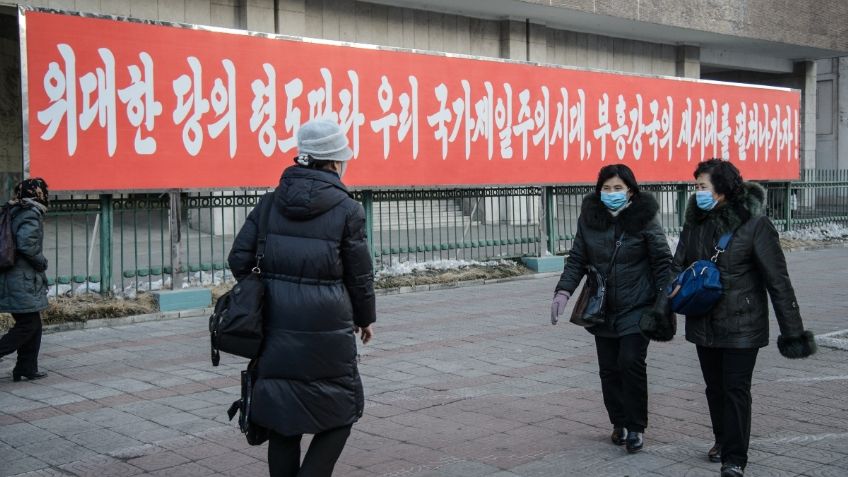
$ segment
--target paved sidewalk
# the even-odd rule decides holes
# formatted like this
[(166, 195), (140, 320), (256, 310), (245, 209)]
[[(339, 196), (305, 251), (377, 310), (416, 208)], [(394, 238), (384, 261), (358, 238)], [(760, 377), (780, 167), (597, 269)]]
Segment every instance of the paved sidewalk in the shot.
[[(613, 475), (718, 476), (718, 465), (707, 462), (705, 453), (712, 443), (702, 381), (693, 346), (680, 337), (669, 343), (653, 343), (649, 350), (650, 420), (644, 452), (632, 456), (608, 442), (609, 427), (601, 398), (594, 347), (589, 333), (565, 323), (552, 328), (547, 317), (555, 277), (446, 290), (379, 297), (375, 342), (362, 350), (362, 368), (366, 389), (366, 415), (355, 427), (335, 474), (341, 476), (526, 476)], [(0, 476), (78, 475), (83, 476), (265, 476), (265, 446), (250, 448), (224, 413), (239, 391), (236, 376), (245, 361), (224, 356), (220, 368), (210, 366), (205, 318), (187, 319), (45, 335), (41, 364), (51, 377), (32, 383), (11, 383), (11, 359), (0, 361)], [(754, 410), (749, 476), (848, 476), (848, 352), (824, 348), (813, 359), (792, 361), (780, 357), (774, 344), (778, 326), (772, 325), (772, 344), (760, 352), (753, 388)], [(820, 334), (848, 328), (848, 252), (844, 249), (789, 253), (790, 269), (807, 326)]]

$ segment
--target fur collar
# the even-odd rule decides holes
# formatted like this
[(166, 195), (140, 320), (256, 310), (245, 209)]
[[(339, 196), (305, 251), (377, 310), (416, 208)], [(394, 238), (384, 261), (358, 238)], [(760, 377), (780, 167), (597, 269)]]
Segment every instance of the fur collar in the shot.
[(630, 205), (619, 213), (617, 217), (613, 217), (601, 201), (599, 195), (591, 193), (584, 197), (581, 207), (581, 215), (588, 227), (597, 230), (605, 230), (613, 226), (616, 221), (620, 224), (625, 232), (634, 235), (644, 230), (646, 224), (654, 219), (659, 209), (656, 199), (650, 193), (642, 192), (640, 194), (632, 197)]
[(686, 225), (691, 226), (698, 225), (709, 222), (715, 223), (717, 231), (721, 233), (733, 231), (753, 217), (762, 214), (766, 196), (765, 188), (756, 183), (744, 181), (741, 193), (732, 200), (710, 211), (704, 211), (697, 207), (695, 193), (690, 196), (686, 212)]

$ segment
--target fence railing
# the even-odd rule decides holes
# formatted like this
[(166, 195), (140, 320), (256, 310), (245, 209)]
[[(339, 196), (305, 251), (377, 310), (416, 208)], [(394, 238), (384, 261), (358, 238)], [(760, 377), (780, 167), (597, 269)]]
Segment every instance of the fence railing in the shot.
[[(50, 262), (48, 277), (52, 296), (99, 291), (131, 295), (138, 291), (222, 282), (230, 278), (226, 260), (235, 235), (264, 191), (218, 191), (204, 193), (59, 196), (52, 198), (50, 211), (45, 219), (44, 251)], [(419, 190), (364, 190), (353, 193), (366, 209), (369, 243), (378, 269), (409, 261), (458, 260), (483, 260), (537, 256), (548, 251), (557, 254), (566, 253), (572, 245), (583, 196), (595, 189), (590, 185), (573, 186)], [(800, 180), (791, 182), (764, 182), (767, 194), (766, 213), (781, 230), (789, 230), (834, 222), (848, 225), (848, 171), (804, 171)], [(666, 232), (673, 235), (680, 232), (692, 184), (666, 183), (640, 186), (657, 198), (660, 208), (659, 217)]]

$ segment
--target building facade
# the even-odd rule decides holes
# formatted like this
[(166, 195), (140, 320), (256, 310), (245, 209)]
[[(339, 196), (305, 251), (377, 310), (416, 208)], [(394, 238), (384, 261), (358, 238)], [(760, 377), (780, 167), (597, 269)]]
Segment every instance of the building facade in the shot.
[[(23, 5), (156, 20), (472, 55), (639, 74), (673, 76), (789, 87), (802, 90), (801, 160), (803, 169), (848, 169), (848, 57), (848, 3), (843, 0), (759, 1), (731, 0), (484, 0), (405, 0), (368, 2), (347, 0), (38, 0), (19, 3)], [(0, 187), (7, 190), (22, 175), (20, 66), (16, 4), (0, 8), (0, 61), (3, 84), (0, 93)]]

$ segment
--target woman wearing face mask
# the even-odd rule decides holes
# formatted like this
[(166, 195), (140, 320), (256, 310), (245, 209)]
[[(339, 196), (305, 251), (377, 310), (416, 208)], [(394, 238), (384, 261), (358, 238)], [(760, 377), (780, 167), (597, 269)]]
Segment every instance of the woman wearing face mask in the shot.
[(777, 232), (771, 222), (763, 213), (765, 190), (755, 183), (744, 182), (737, 168), (729, 162), (713, 158), (698, 165), (694, 173), (697, 191), (690, 199), (686, 212), (685, 224), (673, 260), (672, 271), (673, 277), (697, 260), (710, 258), (716, 254), (716, 246), (722, 234), (732, 233), (729, 244), (716, 260), (723, 288), (723, 295), (711, 309), (703, 314), (686, 316), (686, 339), (695, 344), (706, 387), (706, 394), (716, 444), (707, 453), (709, 460), (722, 463), (721, 476), (726, 477), (742, 477), (747, 462), (751, 420), (751, 380), (759, 348), (769, 343), (769, 314), (766, 291), (770, 296), (781, 333), (777, 341), (780, 353), (787, 358), (802, 358), (813, 354), (816, 348), (812, 333), (804, 329)]
[[(615, 445), (626, 445), (627, 452), (636, 453), (643, 448), (643, 433), (647, 423), (647, 391), (646, 356), (649, 340), (640, 331), (639, 323), (642, 316), (661, 313), (667, 302), (663, 289), (669, 276), (671, 253), (663, 230), (657, 218), (658, 204), (651, 195), (641, 192), (632, 171), (626, 165), (609, 165), (600, 170), (595, 191), (584, 198), (573, 245), (556, 288), (551, 310), (551, 322), (555, 325), (590, 264), (603, 273), (609, 269), (608, 281), (606, 324), (587, 328), (595, 337), (604, 402), (613, 428), (611, 439)], [(613, 261), (613, 254), (618, 240), (622, 243)]]

